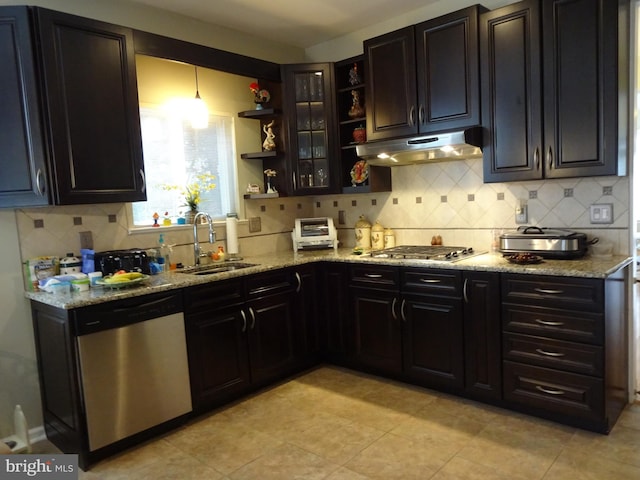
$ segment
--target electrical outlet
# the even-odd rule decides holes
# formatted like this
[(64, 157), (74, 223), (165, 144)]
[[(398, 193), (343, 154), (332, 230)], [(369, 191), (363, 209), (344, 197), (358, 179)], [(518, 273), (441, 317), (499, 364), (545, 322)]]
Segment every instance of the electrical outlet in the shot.
[(93, 248), (93, 243), (92, 232), (90, 231), (82, 231), (84, 232), (79, 232), (80, 240), (80, 248), (83, 249), (87, 249), (92, 250)]
[(518, 224), (526, 224), (528, 221), (528, 216), (527, 205), (520, 205), (516, 207), (515, 212), (515, 223)]
[(253, 217), (249, 218), (249, 232), (253, 233), (262, 231), (261, 230), (261, 218), (259, 217)]
[(593, 224), (609, 224), (613, 223), (613, 204), (594, 204), (590, 206), (590, 222)]

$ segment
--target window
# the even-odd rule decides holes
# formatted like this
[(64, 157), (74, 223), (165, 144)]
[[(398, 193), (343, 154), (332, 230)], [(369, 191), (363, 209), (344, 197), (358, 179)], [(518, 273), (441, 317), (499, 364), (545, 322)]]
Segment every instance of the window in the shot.
[(185, 187), (197, 181), (198, 176), (209, 174), (214, 176), (215, 189), (203, 192), (198, 210), (209, 213), (213, 219), (225, 217), (226, 213), (236, 211), (236, 181), (234, 141), (234, 116), (227, 114), (209, 113), (209, 123), (206, 128), (194, 129), (185, 117), (179, 113), (180, 106), (173, 105), (167, 106), (141, 106), (140, 110), (147, 193), (147, 201), (132, 204), (134, 226), (150, 226), (153, 222), (153, 215), (157, 212), (162, 218), (166, 211), (173, 223), (188, 210), (182, 193)]

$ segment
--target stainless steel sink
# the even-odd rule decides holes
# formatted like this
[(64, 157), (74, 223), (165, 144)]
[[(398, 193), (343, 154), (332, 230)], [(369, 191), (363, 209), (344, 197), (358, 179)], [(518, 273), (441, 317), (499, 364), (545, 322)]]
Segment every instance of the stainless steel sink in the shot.
[(232, 271), (255, 266), (256, 264), (236, 262), (231, 263), (217, 264), (204, 265), (184, 268), (176, 271), (180, 273), (195, 275), (209, 275)]

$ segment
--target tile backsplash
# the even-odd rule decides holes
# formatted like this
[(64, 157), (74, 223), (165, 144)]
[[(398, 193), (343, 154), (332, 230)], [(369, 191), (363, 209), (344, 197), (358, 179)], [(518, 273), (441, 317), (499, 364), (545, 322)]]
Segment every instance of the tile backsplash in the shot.
[[(291, 233), (295, 217), (329, 216), (334, 219), (341, 245), (351, 247), (355, 244), (353, 228), (360, 215), (364, 215), (371, 223), (377, 221), (395, 231), (397, 244), (428, 244), (433, 235), (441, 235), (445, 244), (486, 249), (490, 248), (493, 231), (516, 229), (515, 210), (517, 205), (526, 203), (528, 208), (528, 225), (575, 230), (613, 242), (616, 253), (629, 254), (630, 181), (628, 177), (598, 177), (558, 180), (486, 184), (482, 183), (482, 159), (398, 167), (392, 169), (393, 192), (372, 194), (291, 197), (257, 200), (245, 200), (241, 214), (244, 219), (260, 217), (260, 232), (249, 232), (249, 221), (242, 221), (239, 226), (240, 254), (260, 254), (291, 249)], [(130, 234), (126, 204), (106, 204), (25, 209), (15, 210), (22, 260), (42, 255), (63, 255), (68, 252), (80, 253), (80, 232), (91, 232), (95, 250), (155, 247), (162, 227)], [(186, 264), (193, 264), (192, 227), (165, 229), (168, 244), (174, 244), (174, 258)], [(613, 204), (613, 224), (590, 224), (590, 205)], [(216, 224), (216, 245), (225, 245), (226, 235), (224, 221)], [(207, 249), (205, 228), (201, 227), (202, 246)], [(341, 215), (345, 224), (338, 223)]]

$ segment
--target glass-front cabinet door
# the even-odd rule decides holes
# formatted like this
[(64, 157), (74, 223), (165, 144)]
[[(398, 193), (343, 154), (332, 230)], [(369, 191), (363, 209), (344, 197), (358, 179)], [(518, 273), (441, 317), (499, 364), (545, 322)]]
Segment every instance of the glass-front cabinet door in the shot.
[(290, 146), (289, 153), (290, 170), (292, 190), (296, 194), (319, 194), (332, 192), (336, 186), (334, 166), (336, 140), (333, 99), (333, 64), (322, 63), (320, 64), (307, 64), (285, 65), (283, 69), (285, 85), (286, 116), (288, 117)]

